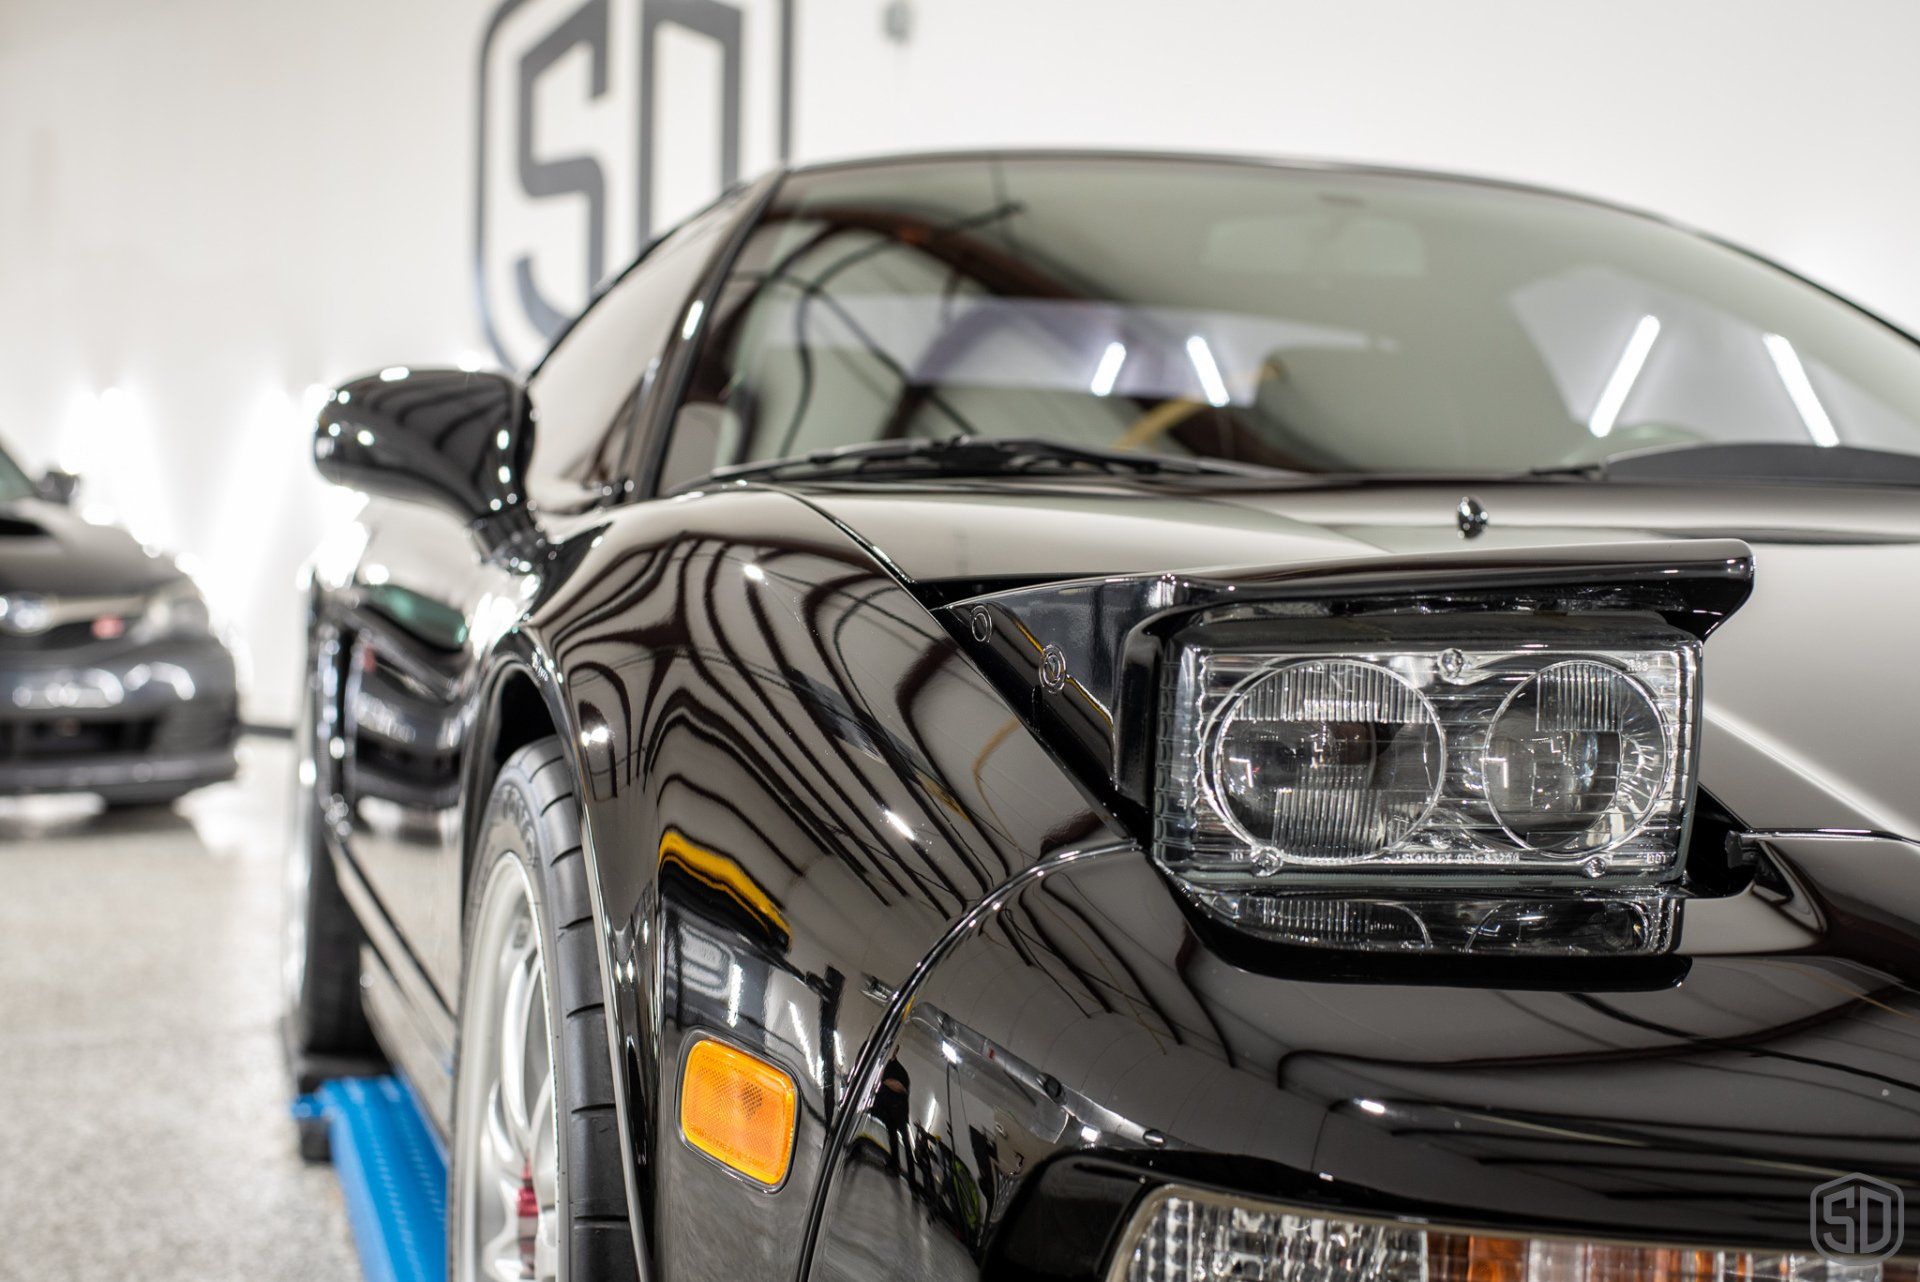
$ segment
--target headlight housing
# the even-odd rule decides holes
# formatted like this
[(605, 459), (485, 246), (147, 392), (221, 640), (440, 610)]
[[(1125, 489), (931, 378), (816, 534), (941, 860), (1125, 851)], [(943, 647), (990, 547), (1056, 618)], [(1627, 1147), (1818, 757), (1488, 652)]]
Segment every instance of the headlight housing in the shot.
[(1155, 851), (1166, 869), (1197, 889), (1229, 890), (1263, 883), (1425, 879), (1434, 883), (1662, 880), (1678, 872), (1692, 787), (1700, 646), (1693, 637), (1659, 624), (1558, 621), (1488, 615), (1299, 623), (1281, 629), (1252, 620), (1202, 626), (1179, 638), (1162, 705), (1155, 810)]
[[(1723, 861), (1702, 859), (1703, 880), (1682, 875), (1695, 799), (1702, 642), (1745, 602), (1754, 582), (1751, 549), (1732, 540), (1471, 548), (1449, 553), (1075, 579), (990, 592), (943, 607), (949, 628), (1045, 740), (1147, 840), (1156, 860), (1222, 947), (1240, 947), (1242, 936), (1324, 952), (1371, 954), (1366, 973), (1395, 968), (1395, 956), (1652, 957), (1676, 950), (1683, 902), (1718, 884)], [(1671, 969), (1641, 967), (1634, 982), (1671, 982)], [(1264, 950), (1248, 964), (1289, 965), (1298, 959)]]
[(210, 612), (204, 599), (192, 581), (185, 579), (157, 590), (149, 596), (144, 609), (129, 631), (136, 644), (181, 637), (198, 637), (211, 635), (212, 627)]

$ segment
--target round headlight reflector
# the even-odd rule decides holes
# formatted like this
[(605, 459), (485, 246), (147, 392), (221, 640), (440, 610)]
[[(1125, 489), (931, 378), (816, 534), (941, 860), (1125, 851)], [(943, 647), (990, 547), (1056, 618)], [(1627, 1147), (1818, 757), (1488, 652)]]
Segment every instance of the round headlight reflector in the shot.
[(1406, 679), (1378, 663), (1328, 657), (1289, 663), (1249, 679), (1227, 701), (1215, 721), (1207, 774), (1217, 810), (1232, 829), (1266, 859), (1332, 863), (1357, 859), (1391, 848), (1408, 837), (1434, 806), (1445, 772), (1445, 743), (1437, 714), (1428, 699)]
[(1512, 691), (1494, 717), (1485, 765), (1488, 800), (1501, 824), (1516, 841), (1534, 851), (1577, 854), (1601, 850), (1629, 838), (1650, 816), (1665, 786), (1668, 766), (1665, 730), (1653, 699), (1641, 684), (1617, 668), (1594, 660), (1576, 659), (1547, 665)]

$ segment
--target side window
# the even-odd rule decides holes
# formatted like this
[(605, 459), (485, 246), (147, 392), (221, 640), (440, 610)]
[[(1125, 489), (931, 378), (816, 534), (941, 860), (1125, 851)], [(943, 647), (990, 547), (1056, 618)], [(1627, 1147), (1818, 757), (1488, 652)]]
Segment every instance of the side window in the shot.
[(529, 494), (536, 504), (557, 509), (577, 507), (622, 480), (632, 435), (660, 373), (671, 339), (682, 324), (693, 293), (741, 214), (751, 187), (733, 193), (659, 242), (605, 292), (547, 356), (530, 379), (529, 394), (538, 424), (529, 478)]

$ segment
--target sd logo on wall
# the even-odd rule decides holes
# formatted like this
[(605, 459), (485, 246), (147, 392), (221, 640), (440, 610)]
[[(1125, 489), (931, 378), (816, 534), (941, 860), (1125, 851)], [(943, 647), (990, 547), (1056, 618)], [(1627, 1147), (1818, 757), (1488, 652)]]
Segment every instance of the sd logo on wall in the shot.
[(629, 263), (657, 231), (699, 208), (730, 183), (776, 163), (789, 149), (792, 0), (506, 0), (489, 24), (481, 54), (476, 207), (476, 271), (482, 322), (498, 358), (511, 369), (530, 365), (601, 284)]

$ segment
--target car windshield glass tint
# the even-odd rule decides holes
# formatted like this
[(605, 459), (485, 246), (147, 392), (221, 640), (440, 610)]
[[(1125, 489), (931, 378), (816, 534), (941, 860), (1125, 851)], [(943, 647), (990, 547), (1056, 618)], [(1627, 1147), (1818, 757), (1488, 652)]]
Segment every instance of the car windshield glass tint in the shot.
[(4, 449), (0, 449), (0, 502), (8, 502), (32, 496), (37, 493), (36, 487)]
[(1735, 442), (1842, 444), (1920, 454), (1920, 350), (1902, 335), (1773, 266), (1658, 221), (1567, 198), (1462, 181), (1200, 161), (1027, 157), (954, 159), (821, 170), (792, 177), (746, 246), (708, 322), (689, 397), (675, 420), (667, 483), (717, 468), (868, 441), (970, 434), (1032, 437), (1312, 471), (1497, 473), (1580, 465), (1637, 449)]

